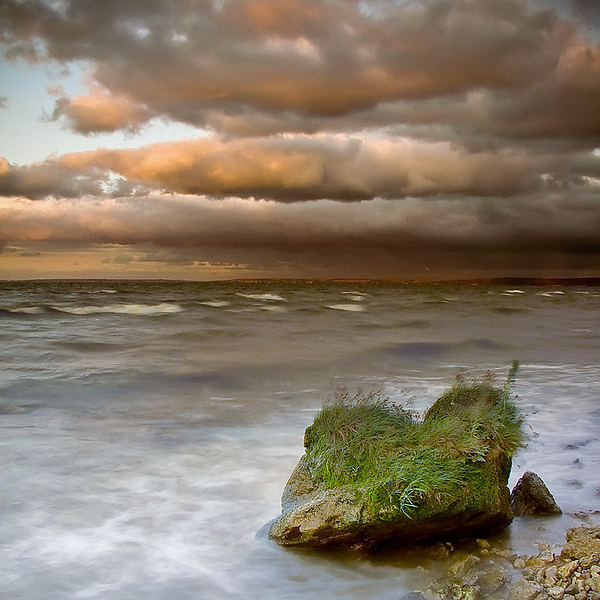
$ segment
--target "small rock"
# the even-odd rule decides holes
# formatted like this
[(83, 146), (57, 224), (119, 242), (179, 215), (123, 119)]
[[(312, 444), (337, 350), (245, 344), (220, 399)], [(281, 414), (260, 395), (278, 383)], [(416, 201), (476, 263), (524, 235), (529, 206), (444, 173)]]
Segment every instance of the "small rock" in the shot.
[(465, 586), (459, 586), (456, 590), (452, 588), (452, 600), (476, 600), (479, 595), (479, 587), (471, 585), (467, 585)]
[(543, 590), (542, 586), (525, 580), (518, 580), (512, 589), (509, 596), (510, 600), (532, 600), (538, 596)]
[(595, 561), (595, 557), (600, 554), (600, 527), (573, 527), (567, 533), (567, 542), (563, 548), (561, 556), (566, 559), (592, 559), (591, 564), (583, 568), (590, 568)]
[(492, 570), (484, 572), (478, 576), (477, 582), (484, 596), (485, 597), (505, 586), (508, 581), (508, 577), (505, 569), (501, 567), (498, 567)]
[(545, 572), (543, 568), (541, 568), (537, 570), (537, 571), (534, 578), (537, 583), (541, 585), (544, 585), (545, 579)]
[(548, 588), (554, 587), (557, 581), (558, 567), (555, 565), (553, 565), (544, 570), (544, 586)]
[(559, 586), (555, 586), (550, 588), (546, 590), (547, 594), (554, 600), (561, 600), (564, 596), (565, 590), (561, 587)]
[(562, 514), (561, 510), (556, 503), (553, 497), (540, 477), (536, 474), (530, 471), (526, 471), (513, 489), (510, 499), (513, 512), (516, 516), (531, 515), (543, 515)]
[(476, 541), (480, 548), (485, 549), (490, 549), (491, 545), (488, 540), (482, 539), (476, 539)]
[(445, 600), (447, 597), (447, 591), (446, 587), (442, 582), (438, 581), (433, 581), (427, 588), (421, 592), (423, 596), (426, 600)]
[(399, 600), (426, 600), (425, 596), (420, 592), (418, 591), (414, 591), (402, 596), (403, 597)]
[(539, 568), (543, 567), (550, 563), (554, 561), (554, 555), (550, 552), (543, 552), (538, 555), (534, 557), (527, 558), (526, 564), (528, 567)]
[(474, 555), (469, 555), (464, 558), (457, 561), (449, 567), (448, 571), (448, 575), (454, 578), (460, 578), (466, 575), (480, 562), (480, 558)]
[(575, 581), (571, 583), (565, 588), (565, 594), (575, 596), (582, 591), (579, 586), (577, 581)]
[(513, 567), (516, 569), (520, 570), (524, 569), (527, 565), (526, 558), (521, 556), (518, 556), (513, 563)]
[(571, 576), (576, 570), (579, 566), (579, 560), (574, 560), (569, 562), (568, 562), (561, 566), (558, 570), (558, 574), (561, 579), (567, 579), (571, 577)]
[(451, 543), (447, 542), (439, 542), (432, 546), (428, 548), (428, 553), (433, 559), (438, 560), (442, 559), (448, 556), (454, 552), (454, 547)]
[(588, 556), (582, 557), (580, 561), (581, 567), (584, 569), (589, 569), (593, 566), (600, 563), (600, 553), (595, 553)]
[(526, 579), (530, 581), (534, 581), (535, 579), (536, 570), (532, 568), (528, 567), (525, 567), (521, 572), (524, 579)]

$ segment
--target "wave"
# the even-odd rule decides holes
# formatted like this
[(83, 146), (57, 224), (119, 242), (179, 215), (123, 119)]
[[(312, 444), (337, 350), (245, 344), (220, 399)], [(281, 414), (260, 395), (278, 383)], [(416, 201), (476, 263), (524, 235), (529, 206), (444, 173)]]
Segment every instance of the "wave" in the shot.
[(353, 312), (364, 312), (366, 308), (362, 305), (358, 304), (340, 303), (341, 304), (325, 305), (325, 307), (333, 310)]
[(180, 313), (184, 310), (180, 305), (169, 303), (161, 303), (154, 305), (132, 304), (118, 304), (99, 306), (65, 307), (50, 307), (55, 311), (75, 315), (112, 314), (120, 314), (144, 316), (152, 316)]
[(556, 290), (556, 291), (543, 292), (539, 292), (537, 295), (539, 296), (552, 298), (558, 296), (563, 296), (566, 294), (565, 292), (560, 290)]
[(357, 302), (363, 302), (366, 298), (366, 296), (364, 295), (360, 295), (348, 294), (346, 297), (346, 299), (351, 300)]
[(264, 311), (280, 313), (286, 313), (287, 311), (288, 310), (284, 307), (280, 306), (275, 306), (269, 305), (271, 306), (262, 306), (261, 305), (260, 310)]
[(261, 293), (245, 294), (237, 291), (236, 295), (241, 297), (255, 300), (266, 301), (287, 301), (281, 296), (276, 294), (266, 293)]
[(99, 314), (119, 314), (145, 316), (152, 316), (174, 314), (181, 312), (184, 310), (180, 305), (171, 303), (162, 303), (154, 305), (134, 304), (116, 304), (96, 306), (57, 306), (53, 305), (31, 306), (25, 306), (9, 308), (0, 308), (0, 316), (10, 317), (44, 315), (60, 313), (81, 316)]
[(200, 302), (201, 305), (207, 306), (215, 308), (220, 308), (225, 307), (230, 305), (230, 302), (226, 301), (222, 300), (224, 301), (208, 301)]
[(43, 314), (47, 312), (47, 309), (41, 306), (34, 306), (32, 307), (24, 307), (6, 308), (0, 309), (0, 314), (11, 315), (32, 315)]

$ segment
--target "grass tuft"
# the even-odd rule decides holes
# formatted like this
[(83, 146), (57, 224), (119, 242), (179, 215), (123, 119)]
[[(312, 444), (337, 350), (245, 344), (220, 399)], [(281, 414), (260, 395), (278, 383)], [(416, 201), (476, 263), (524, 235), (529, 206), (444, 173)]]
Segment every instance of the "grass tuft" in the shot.
[[(485, 472), (492, 452), (509, 470), (512, 455), (524, 442), (522, 419), (512, 397), (511, 390), (519, 364), (514, 362), (504, 387), (497, 387), (490, 375), (478, 379), (457, 377), (453, 384), (433, 405), (421, 420), (402, 405), (395, 404), (378, 392), (350, 394), (342, 391), (324, 405), (305, 435), (306, 460), (313, 479), (327, 489), (343, 487), (352, 490), (363, 499), (366, 509), (383, 520), (405, 517), (412, 518), (434, 508), (439, 513), (459, 498), (476, 495), (479, 503), (494, 502), (498, 491), (489, 485)], [(499, 479), (508, 478), (507, 472), (499, 474)]]

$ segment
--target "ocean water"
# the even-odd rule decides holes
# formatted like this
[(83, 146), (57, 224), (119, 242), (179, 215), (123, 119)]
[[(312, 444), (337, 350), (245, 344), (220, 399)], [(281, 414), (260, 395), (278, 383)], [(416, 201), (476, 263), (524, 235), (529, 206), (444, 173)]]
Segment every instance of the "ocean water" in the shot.
[(460, 372), (494, 372), (501, 382), (514, 358), (522, 363), (514, 391), (528, 422), (529, 444), (514, 459), (511, 485), (528, 468), (543, 477), (565, 514), (561, 517), (518, 519), (494, 542), (515, 551), (537, 553), (536, 540), (560, 543), (568, 526), (595, 521), (600, 507), (600, 288), (481, 285), (410, 285), (377, 283), (241, 282), (218, 283), (85, 281), (77, 282), (0, 282), (0, 598), (33, 600), (100, 599), (121, 600), (305, 599), (341, 596), (347, 599), (396, 599), (436, 577), (437, 567), (426, 554), (399, 551), (364, 559), (336, 554), (279, 548), (260, 533), (262, 527), (279, 513), (281, 492), (302, 451), (303, 433), (324, 400), (341, 388), (379, 391), (422, 412)]

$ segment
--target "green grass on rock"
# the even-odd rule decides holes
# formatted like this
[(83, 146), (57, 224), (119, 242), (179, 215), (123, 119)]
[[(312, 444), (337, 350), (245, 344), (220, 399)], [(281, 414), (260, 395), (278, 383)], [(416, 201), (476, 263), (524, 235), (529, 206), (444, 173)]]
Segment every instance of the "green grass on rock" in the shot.
[(490, 485), (492, 479), (487, 471), (491, 456), (501, 456), (505, 472), (498, 475), (500, 479), (507, 479), (513, 453), (522, 445), (524, 439), (522, 421), (510, 391), (518, 366), (515, 362), (504, 387), (497, 387), (490, 375), (478, 379), (457, 377), (453, 384), (433, 405), (422, 418), (375, 392), (354, 395), (339, 393), (323, 406), (305, 435), (306, 461), (313, 479), (322, 487), (331, 489), (342, 487), (353, 491), (362, 498), (367, 509), (381, 519), (416, 518), (432, 510), (442, 512), (458, 498), (464, 497), (466, 502), (493, 503), (499, 490)]

